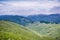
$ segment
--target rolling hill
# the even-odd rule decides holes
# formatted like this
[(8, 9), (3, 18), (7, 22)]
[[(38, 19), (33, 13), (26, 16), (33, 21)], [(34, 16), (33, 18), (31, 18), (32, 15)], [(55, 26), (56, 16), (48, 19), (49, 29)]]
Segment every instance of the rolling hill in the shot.
[[(31, 15), (26, 17), (22, 16), (14, 15), (15, 16), (11, 15), (0, 15), (0, 40), (60, 40), (60, 30), (59, 32), (60, 28), (60, 21), (59, 17), (60, 19), (60, 14), (52, 14), (50, 15)], [(46, 23), (47, 23), (47, 24), (46, 25)]]
[(52, 23), (49, 24), (36, 22), (37, 23), (27, 25), (26, 28), (27, 28), (41, 35), (49, 36), (56, 39), (56, 40), (60, 40), (60, 24), (50, 24)]
[(55, 40), (55, 39), (48, 36), (38, 35), (37, 34), (33, 32), (28, 29), (27, 29), (20, 25), (19, 24), (7, 21), (0, 21), (0, 40)]
[(12, 22), (4, 21), (0, 21), (0, 40), (40, 40), (40, 37), (35, 34), (32, 32), (24, 28), (22, 28), (24, 27), (20, 25)]

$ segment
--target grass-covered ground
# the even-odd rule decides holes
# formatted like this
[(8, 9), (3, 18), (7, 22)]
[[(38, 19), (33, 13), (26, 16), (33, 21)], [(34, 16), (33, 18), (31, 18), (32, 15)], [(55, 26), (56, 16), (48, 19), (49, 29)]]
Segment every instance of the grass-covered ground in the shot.
[(43, 36), (47, 36), (48, 37), (49, 36), (53, 38), (55, 38), (55, 40), (60, 40), (60, 24), (54, 24), (48, 23), (50, 24), (36, 22), (37, 23), (31, 24), (30, 24), (27, 26), (25, 27), (30, 30), (31, 30), (37, 34)]
[(0, 40), (40, 40), (40, 37), (32, 32), (24, 28), (20, 25), (12, 22), (4, 21), (0, 21)]
[[(60, 36), (59, 32), (60, 33), (59, 29), (60, 31), (60, 25), (58, 24), (59, 25), (51, 24), (38, 24), (40, 23), (33, 24), (26, 26), (26, 28), (19, 24), (7, 21), (0, 21), (0, 40), (60, 40), (59, 37), (60, 39), (59, 34)], [(56, 37), (56, 38), (55, 39), (55, 37)]]

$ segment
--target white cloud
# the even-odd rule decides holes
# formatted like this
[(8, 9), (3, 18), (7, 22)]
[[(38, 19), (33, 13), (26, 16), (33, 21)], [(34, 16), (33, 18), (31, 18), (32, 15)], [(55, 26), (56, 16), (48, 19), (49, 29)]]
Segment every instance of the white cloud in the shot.
[(9, 15), (26, 15), (39, 14), (51, 14), (53, 12), (48, 11), (55, 6), (59, 6), (60, 4), (60, 3), (54, 2), (39, 2), (33, 1), (35, 2), (27, 1), (22, 1), (20, 2), (1, 2), (6, 5), (4, 5), (4, 6), (0, 4), (0, 6), (3, 6), (1, 7), (0, 8), (0, 15), (6, 15), (4, 14)]
[(50, 12), (51, 11), (53, 13), (60, 13), (60, 6), (58, 6), (51, 8)]
[(0, 7), (4, 6), (4, 5), (0, 3)]
[(1, 1), (60, 1), (60, 0), (0, 0)]
[(49, 8), (53, 6), (59, 5), (59, 3), (55, 2), (43, 2), (45, 3), (41, 2), (38, 2), (34, 1), (36, 2), (32, 2), (26, 1), (28, 2), (23, 1), (21, 2), (8, 2), (6, 3), (5, 1), (6, 4), (14, 7), (49, 7)]

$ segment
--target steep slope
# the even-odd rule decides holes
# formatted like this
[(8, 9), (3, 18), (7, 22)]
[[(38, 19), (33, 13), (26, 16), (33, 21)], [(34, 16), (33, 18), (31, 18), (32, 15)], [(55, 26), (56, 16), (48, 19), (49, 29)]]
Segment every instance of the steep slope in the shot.
[(56, 39), (56, 40), (60, 40), (60, 24), (50, 24), (40, 23), (36, 22), (36, 23), (28, 25), (27, 27), (26, 25), (26, 28), (30, 28), (29, 29), (34, 31), (35, 32), (36, 32), (41, 35), (49, 36)]
[(31, 20), (23, 16), (11, 15), (0, 15), (0, 20), (10, 21), (13, 22), (23, 25), (25, 25), (32, 22), (33, 21), (29, 21)]

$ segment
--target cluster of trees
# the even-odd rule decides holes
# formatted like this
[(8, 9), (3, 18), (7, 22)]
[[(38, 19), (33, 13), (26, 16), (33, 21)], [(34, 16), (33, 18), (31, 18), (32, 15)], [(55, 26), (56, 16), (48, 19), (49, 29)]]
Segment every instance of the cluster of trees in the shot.
[(58, 24), (60, 23), (53, 22), (41, 21), (40, 22), (40, 23), (44, 23), (49, 24), (49, 23), (54, 24)]

